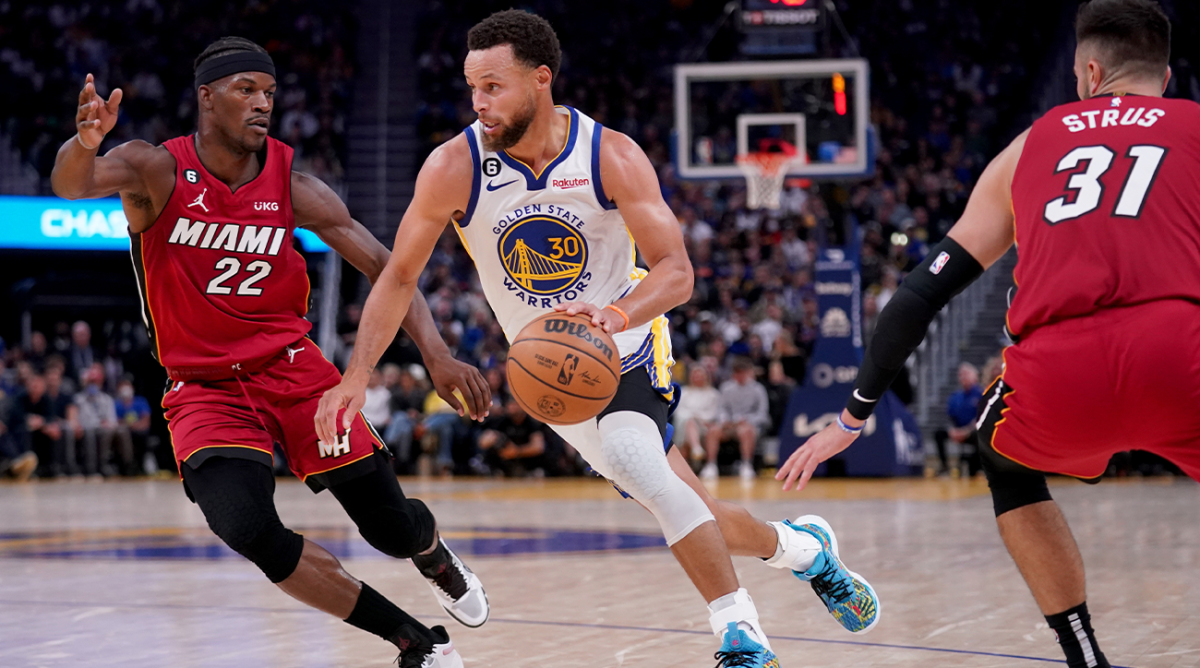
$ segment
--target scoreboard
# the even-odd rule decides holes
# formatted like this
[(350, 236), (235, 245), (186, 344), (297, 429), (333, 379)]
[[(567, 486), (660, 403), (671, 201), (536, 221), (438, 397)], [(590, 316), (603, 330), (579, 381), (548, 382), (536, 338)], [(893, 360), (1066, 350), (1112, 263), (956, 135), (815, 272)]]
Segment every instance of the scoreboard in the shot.
[(826, 12), (823, 6), (823, 0), (742, 0), (738, 23), (743, 35), (741, 49), (744, 54), (754, 56), (776, 56), (817, 55), (821, 48), (823, 35), (826, 25)]

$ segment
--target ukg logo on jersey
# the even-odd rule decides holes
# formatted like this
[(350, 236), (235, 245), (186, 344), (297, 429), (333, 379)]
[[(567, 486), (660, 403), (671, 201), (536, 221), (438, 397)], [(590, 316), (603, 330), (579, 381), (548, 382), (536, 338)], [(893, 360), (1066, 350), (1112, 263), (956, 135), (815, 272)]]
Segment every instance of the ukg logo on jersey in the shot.
[(589, 178), (566, 178), (562, 179), (551, 179), (551, 184), (553, 188), (560, 190), (564, 190), (582, 187), (587, 187), (591, 185)]

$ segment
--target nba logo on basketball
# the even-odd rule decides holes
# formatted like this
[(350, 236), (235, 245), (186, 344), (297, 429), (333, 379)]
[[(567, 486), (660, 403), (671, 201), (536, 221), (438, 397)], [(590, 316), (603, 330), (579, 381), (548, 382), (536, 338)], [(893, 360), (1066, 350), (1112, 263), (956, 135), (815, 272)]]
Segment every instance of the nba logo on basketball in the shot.
[(928, 270), (935, 275), (939, 274), (947, 263), (949, 259), (948, 253), (943, 251), (937, 257)]
[(567, 354), (565, 358), (559, 374), (557, 378), (557, 382), (565, 386), (570, 384), (573, 378), (579, 363), (579, 356), (572, 354)]

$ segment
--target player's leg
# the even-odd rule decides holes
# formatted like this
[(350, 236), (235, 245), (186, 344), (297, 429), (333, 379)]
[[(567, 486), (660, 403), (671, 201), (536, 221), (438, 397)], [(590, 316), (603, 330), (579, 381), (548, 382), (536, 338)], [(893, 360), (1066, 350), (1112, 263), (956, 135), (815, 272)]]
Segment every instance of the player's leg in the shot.
[(1082, 557), (1065, 519), (1049, 491), (1044, 473), (1030, 469), (998, 453), (993, 446), (996, 425), (1006, 407), (1005, 396), (1012, 391), (999, 379), (981, 401), (981, 415), (978, 421), (980, 454), (993, 499), (994, 509), (1001, 537), (1051, 628), (1055, 631), (1070, 668), (1107, 668), (1109, 664), (1098, 646), (1087, 609), (1085, 575)]
[(376, 463), (356, 477), (344, 479), (330, 486), (330, 490), (357, 526), (364, 539), (381, 552), (398, 559), (410, 559), (428, 581), (440, 604), (454, 619), (469, 627), (479, 627), (487, 620), (490, 611), (486, 595), (479, 579), (444, 542), (438, 535), (435, 518), (422, 501), (405, 497), (392, 470), (389, 457), (380, 449), (370, 457)]
[[(574, 440), (581, 453), (597, 471), (616, 484), (655, 516), (673, 554), (709, 606), (711, 624), (715, 635), (729, 643), (743, 634), (751, 641), (762, 645), (764, 651), (755, 658), (763, 665), (772, 658), (769, 642), (758, 621), (758, 613), (748, 593), (740, 588), (725, 542), (712, 514), (697, 494), (674, 473), (664, 454), (663, 442), (668, 406), (651, 386), (644, 369), (625, 373), (616, 397), (597, 422), (597, 435), (590, 439)], [(570, 433), (563, 436), (572, 441)]]
[(373, 589), (349, 575), (332, 554), (283, 526), (273, 503), (274, 479), (272, 471), (261, 462), (221, 457), (212, 457), (195, 467), (183, 462), (181, 469), (189, 493), (200, 507), (210, 527), (227, 545), (259, 567), (271, 582), (293, 598), (391, 642), (404, 652), (432, 650), (435, 645), (451, 647), (443, 628), (430, 629), (389, 601)]
[(846, 629), (855, 633), (866, 633), (878, 623), (881, 608), (874, 590), (864, 578), (845, 567), (836, 549), (836, 534), (824, 519), (814, 515), (802, 516), (793, 521), (765, 522), (756, 518), (739, 505), (716, 499), (696, 476), (676, 447), (668, 450), (668, 459), (673, 471), (701, 497), (715, 518), (731, 555), (760, 558), (767, 566), (790, 571), (802, 581), (808, 582), (834, 618)]

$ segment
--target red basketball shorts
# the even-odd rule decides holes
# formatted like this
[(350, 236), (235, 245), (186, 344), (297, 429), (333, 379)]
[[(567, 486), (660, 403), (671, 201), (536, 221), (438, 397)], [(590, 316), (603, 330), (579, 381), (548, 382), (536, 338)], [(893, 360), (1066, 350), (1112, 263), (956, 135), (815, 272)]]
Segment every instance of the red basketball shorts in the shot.
[(982, 398), (979, 424), (981, 433), (992, 433), (991, 443), (996, 452), (1031, 469), (1091, 479), (1103, 474), (1112, 455), (1125, 450), (1148, 450), (1173, 462), (1194, 479), (1200, 480), (1200, 348), (1200, 305), (1181, 300), (1163, 300), (1130, 307), (1107, 309), (1087, 317), (1072, 319), (1041, 327), (1005, 351), (1005, 373)]
[(316, 491), (355, 477), (375, 468), (371, 456), (376, 448), (386, 449), (378, 435), (361, 414), (355, 417), (347, 439), (343, 436), (336, 444), (319, 444), (314, 425), (318, 402), (325, 391), (340, 382), (340, 374), (310, 339), (304, 339), (287, 349), (258, 369), (236, 378), (214, 381), (179, 381), (171, 385), (163, 399), (176, 460), (196, 468), (210, 457), (246, 458), (272, 466), (274, 444), (279, 443), (292, 471)]

